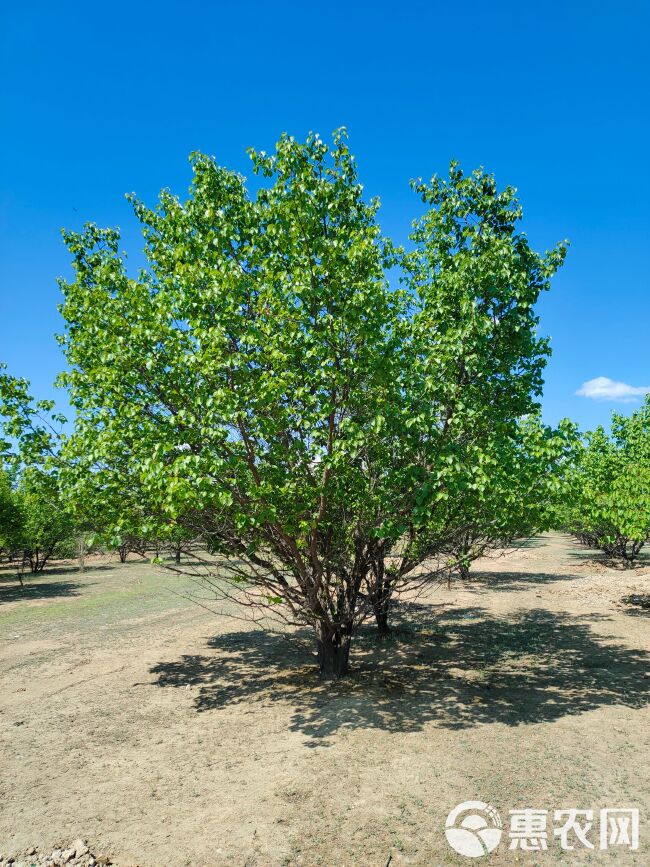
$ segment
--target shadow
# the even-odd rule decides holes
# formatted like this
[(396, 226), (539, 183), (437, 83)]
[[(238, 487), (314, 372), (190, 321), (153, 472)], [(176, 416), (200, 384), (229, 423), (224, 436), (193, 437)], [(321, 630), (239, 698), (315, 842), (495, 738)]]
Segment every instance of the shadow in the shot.
[[(115, 563), (95, 564), (90, 563), (85, 565), (83, 573), (79, 573), (79, 569), (77, 563), (73, 561), (67, 564), (53, 565), (46, 565), (45, 569), (39, 574), (45, 575), (50, 574), (54, 575), (59, 574), (67, 574), (71, 573), (84, 574), (95, 572), (110, 571), (114, 571), (120, 564)], [(28, 580), (31, 573), (26, 572), (26, 579)]]
[[(23, 588), (15, 577), (11, 580), (3, 576), (0, 580), (0, 604), (18, 601), (27, 601), (37, 599), (47, 599), (61, 597), (71, 597), (80, 595), (78, 591), (82, 586), (78, 583), (66, 581), (48, 582), (41, 581), (30, 583), (29, 578), (25, 578)], [(84, 587), (89, 586), (85, 582)]]
[(536, 572), (509, 572), (501, 571), (497, 572), (478, 571), (470, 573), (469, 578), (460, 585), (465, 590), (471, 590), (473, 584), (476, 588), (483, 587), (493, 591), (519, 591), (530, 590), (536, 585), (544, 585), (564, 581), (574, 580), (579, 576), (568, 574), (542, 573)]
[(650, 594), (631, 594), (622, 598), (621, 601), (627, 607), (624, 613), (634, 616), (643, 616), (650, 617)]
[(506, 546), (506, 550), (516, 551), (520, 549), (533, 549), (546, 547), (549, 543), (547, 539), (538, 536), (534, 536), (524, 540), (517, 541), (510, 546)]
[(582, 565), (595, 566), (599, 566), (619, 571), (632, 573), (636, 570), (644, 569), (650, 566), (650, 553), (645, 551), (641, 551), (633, 562), (629, 563), (620, 558), (615, 558), (602, 551), (580, 546), (578, 542), (575, 545), (567, 550), (566, 554), (575, 560), (579, 560)]
[(340, 729), (373, 728), (399, 733), (421, 730), (426, 724), (456, 730), (493, 722), (514, 726), (552, 721), (607, 705), (641, 708), (650, 703), (650, 654), (596, 636), (590, 624), (610, 618), (596, 614), (581, 616), (553, 613), (543, 609), (521, 610), (508, 617), (495, 617), (479, 607), (451, 608), (401, 603), (397, 608), (395, 629), (391, 638), (380, 642), (370, 626), (362, 629), (353, 646), (351, 676), (334, 684), (324, 684), (318, 680), (310, 644), (299, 646), (281, 637), (252, 630), (232, 633), (210, 639), (205, 654), (184, 656), (174, 662), (161, 662), (150, 669), (156, 686), (166, 688), (197, 687), (194, 704), (198, 713), (241, 704), (249, 713), (271, 702), (281, 702), (291, 710), (290, 729), (301, 732), (310, 746), (329, 745), (328, 738)]
[[(38, 580), (40, 576), (47, 575), (70, 574), (83, 574), (98, 571), (111, 571), (123, 564), (112, 563), (94, 564), (86, 564), (83, 573), (80, 573), (76, 561), (64, 562), (47, 563), (45, 567), (41, 572), (31, 573), (27, 568), (23, 574), (24, 581)], [(18, 564), (14, 562), (12, 563), (5, 563), (0, 565), (0, 582), (15, 580), (18, 568)]]

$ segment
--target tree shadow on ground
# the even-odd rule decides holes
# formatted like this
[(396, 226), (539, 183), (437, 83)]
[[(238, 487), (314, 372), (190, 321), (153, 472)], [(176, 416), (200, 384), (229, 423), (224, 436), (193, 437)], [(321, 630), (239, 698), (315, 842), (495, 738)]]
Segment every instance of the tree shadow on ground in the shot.
[(593, 567), (603, 567), (632, 574), (637, 570), (641, 570), (650, 566), (650, 552), (641, 550), (637, 557), (632, 563), (628, 563), (620, 558), (615, 558), (605, 552), (580, 546), (576, 542), (576, 547), (571, 548), (566, 552), (569, 557), (579, 561), (581, 565), (585, 565)]
[[(82, 573), (76, 562), (60, 562), (47, 565), (41, 572), (33, 573), (26, 568), (22, 575), (26, 587), (29, 582), (37, 582), (46, 576), (67, 575), (80, 575), (89, 574), (94, 572), (113, 571), (122, 564), (110, 563), (86, 564)], [(17, 576), (18, 568), (17, 562), (5, 563), (0, 565), (0, 588), (6, 583), (14, 583), (19, 584)]]
[(491, 591), (522, 591), (529, 590), (535, 585), (542, 585), (565, 581), (575, 580), (576, 574), (565, 574), (530, 572), (509, 572), (501, 571), (497, 572), (477, 571), (470, 573), (470, 577), (462, 585), (462, 589), (467, 590), (485, 588)]
[(506, 547), (506, 550), (515, 552), (520, 549), (533, 549), (547, 546), (548, 540), (539, 536), (534, 536), (527, 539), (517, 541), (512, 544), (511, 547)]
[[(98, 563), (100, 564), (87, 563), (84, 568), (83, 572), (80, 571), (76, 562), (46, 565), (45, 569), (39, 574), (44, 575), (71, 574), (84, 574), (105, 571), (113, 571), (123, 564), (115, 563)], [(30, 573), (25, 573), (25, 580), (29, 580)], [(129, 565), (134, 565), (129, 562)]]
[[(0, 604), (18, 601), (27, 601), (39, 599), (48, 599), (78, 596), (82, 585), (71, 581), (38, 581), (30, 582), (30, 578), (24, 578), (24, 585), (21, 587), (16, 577), (12, 579), (3, 575), (0, 579)], [(87, 587), (87, 582), (82, 586)]]
[(625, 613), (634, 616), (641, 616), (650, 617), (650, 594), (631, 594), (622, 598), (621, 602), (626, 606)]
[(304, 648), (275, 635), (251, 630), (217, 636), (208, 642), (209, 652), (157, 664), (151, 670), (157, 687), (198, 687), (194, 705), (198, 713), (244, 703), (250, 711), (273, 702), (283, 702), (291, 711), (291, 729), (303, 733), (311, 746), (328, 745), (328, 738), (340, 729), (373, 728), (402, 733), (421, 730), (426, 724), (456, 730), (494, 722), (513, 726), (551, 721), (611, 704), (638, 709), (650, 703), (650, 655), (596, 635), (590, 626), (604, 615), (577, 616), (540, 609), (519, 611), (508, 617), (498, 617), (479, 607), (453, 608), (402, 603), (398, 608), (394, 633), (390, 639), (379, 641), (370, 626), (361, 631), (353, 650), (353, 669), (350, 677), (334, 684), (321, 684)]

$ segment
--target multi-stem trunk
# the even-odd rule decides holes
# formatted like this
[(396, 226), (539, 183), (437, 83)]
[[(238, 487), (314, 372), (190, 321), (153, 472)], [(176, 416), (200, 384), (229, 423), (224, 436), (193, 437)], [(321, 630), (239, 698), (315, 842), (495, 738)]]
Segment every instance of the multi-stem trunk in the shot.
[(323, 680), (335, 680), (348, 674), (350, 646), (355, 627), (356, 605), (363, 576), (359, 569), (353, 569), (334, 585), (329, 585), (331, 596), (325, 606), (319, 601), (314, 611), (318, 662), (320, 675)]

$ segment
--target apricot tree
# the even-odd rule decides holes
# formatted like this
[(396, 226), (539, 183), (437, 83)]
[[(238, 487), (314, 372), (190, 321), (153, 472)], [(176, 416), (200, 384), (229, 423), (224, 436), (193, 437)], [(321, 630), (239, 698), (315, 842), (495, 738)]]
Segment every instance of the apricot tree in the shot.
[[(314, 629), (321, 676), (332, 679), (346, 673), (351, 640), (359, 623), (415, 576), (439, 543), (436, 521), (440, 503), (484, 478), (483, 441), (489, 430), (513, 430), (518, 417), (535, 407), (548, 345), (536, 332), (535, 302), (564, 256), (563, 246), (541, 257), (515, 229), (521, 213), (511, 188), (499, 192), (492, 177), (481, 170), (465, 177), (454, 163), (449, 178), (415, 186), (429, 209), (414, 232), (415, 251), (405, 256), (382, 237), (377, 221), (378, 201), (365, 199), (344, 132), (338, 131), (330, 147), (313, 134), (303, 144), (283, 135), (273, 154), (250, 151), (258, 189), (250, 194), (243, 178), (200, 153), (192, 156), (193, 184), (185, 203), (165, 190), (153, 210), (132, 199), (145, 236), (148, 268), (130, 277), (116, 231), (88, 225), (82, 233), (65, 233), (75, 269), (74, 281), (62, 282), (66, 328), (62, 341), (70, 367), (63, 377), (78, 416), (67, 448), (73, 470), (101, 484), (101, 469), (126, 461), (155, 535), (167, 522), (200, 536), (217, 561), (214, 592)], [(395, 288), (386, 276), (394, 265), (403, 267), (405, 285)]]

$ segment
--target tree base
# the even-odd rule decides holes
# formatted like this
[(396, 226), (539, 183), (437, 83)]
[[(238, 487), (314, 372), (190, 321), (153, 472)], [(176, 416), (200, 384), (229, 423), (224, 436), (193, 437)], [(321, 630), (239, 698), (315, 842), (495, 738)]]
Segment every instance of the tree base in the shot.
[(322, 680), (328, 681), (337, 680), (345, 676), (349, 670), (349, 661), (350, 639), (346, 639), (340, 642), (335, 639), (317, 639), (317, 652), (320, 676)]

